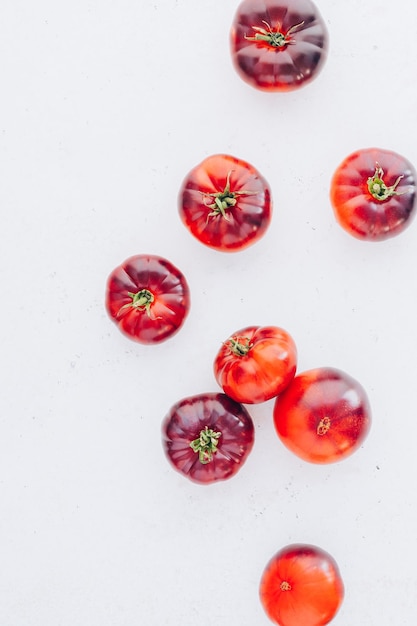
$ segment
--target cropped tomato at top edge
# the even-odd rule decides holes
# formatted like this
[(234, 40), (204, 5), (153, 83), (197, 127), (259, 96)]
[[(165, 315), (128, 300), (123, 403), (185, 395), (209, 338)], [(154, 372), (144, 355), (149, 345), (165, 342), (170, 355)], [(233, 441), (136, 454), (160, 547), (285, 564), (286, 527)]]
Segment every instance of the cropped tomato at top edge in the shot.
[(333, 368), (317, 368), (297, 375), (283, 392), (276, 399), (273, 411), (273, 418), (277, 434), (287, 448), (305, 461), (321, 464), (331, 463), (342, 460), (358, 449), (368, 434), (371, 424), (371, 410), (366, 392), (360, 383), (343, 371)]
[(266, 613), (271, 620), (280, 626), (324, 626), (332, 620), (338, 611), (344, 599), (344, 586), (338, 565), (333, 557), (326, 551), (316, 546), (308, 544), (292, 544), (283, 548), (270, 560), (262, 574), (259, 591), (261, 603)]
[(336, 219), (342, 228), (357, 239), (372, 241), (382, 241), (397, 235), (409, 226), (415, 214), (416, 202), (416, 172), (413, 166), (408, 160), (394, 152), (377, 148), (370, 148), (356, 151), (347, 157), (336, 170), (331, 181), (330, 198)]
[(175, 334), (182, 325), (188, 313), (190, 306), (190, 298), (189, 287), (183, 274), (170, 262), (159, 256), (142, 254), (130, 257), (123, 263), (112, 271), (107, 281), (106, 298), (106, 308), (110, 317), (124, 334), (130, 338), (141, 343), (148, 344), (161, 342)]
[(183, 182), (179, 193), (178, 208), (181, 220), (194, 237), (207, 246), (220, 251), (227, 252), (239, 251), (256, 242), (262, 237), (270, 224), (272, 213), (272, 204), (270, 188), (264, 177), (250, 164), (245, 161), (226, 154), (217, 154), (207, 158), (189, 172)]
[(238, 402), (252, 404), (266, 401), (276, 396), (284, 390), (294, 377), (297, 364), (297, 349), (294, 341), (287, 331), (275, 326), (249, 326), (234, 333), (222, 344), (214, 360), (214, 372), (217, 382), (226, 394)]
[(254, 426), (248, 411), (241, 405), (222, 393), (206, 393), (185, 398), (171, 407), (162, 424), (162, 432), (164, 451), (171, 465), (179, 472), (196, 483), (206, 484), (230, 478), (239, 471), (253, 447), (254, 439)]
[(327, 57), (328, 45), (328, 33), (325, 23), (316, 6), (309, 0), (244, 0), (239, 6), (233, 20), (230, 39), (233, 65), (241, 78), (251, 86), (263, 91), (276, 92), (285, 92), (297, 89), (311, 82), (321, 70)]

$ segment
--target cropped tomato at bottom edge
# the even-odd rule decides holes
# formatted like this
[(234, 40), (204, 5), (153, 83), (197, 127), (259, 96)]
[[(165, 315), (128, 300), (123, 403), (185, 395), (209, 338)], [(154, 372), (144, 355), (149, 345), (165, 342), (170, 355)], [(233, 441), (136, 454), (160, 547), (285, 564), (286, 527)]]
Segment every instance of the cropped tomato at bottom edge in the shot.
[(337, 564), (333, 557), (326, 551), (316, 546), (308, 544), (291, 544), (278, 551), (267, 565), (262, 575), (259, 589), (260, 601), (266, 613), (271, 620), (280, 626), (324, 626), (332, 620), (341, 606), (344, 596), (344, 584)]
[(162, 424), (162, 432), (164, 451), (170, 463), (175, 469), (194, 482), (205, 484), (227, 479), (236, 474), (242, 466), (251, 450), (254, 442), (254, 427), (252, 419), (245, 407), (221, 393), (206, 393), (184, 398), (171, 407)]

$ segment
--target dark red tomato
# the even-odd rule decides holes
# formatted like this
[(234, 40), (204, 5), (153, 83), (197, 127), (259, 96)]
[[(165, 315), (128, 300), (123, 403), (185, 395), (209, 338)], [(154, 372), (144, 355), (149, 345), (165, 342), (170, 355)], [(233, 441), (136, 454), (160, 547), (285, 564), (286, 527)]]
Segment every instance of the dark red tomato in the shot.
[(328, 44), (328, 33), (324, 22), (316, 6), (309, 0), (243, 0), (236, 12), (231, 31), (231, 47), (233, 63), (239, 75), (253, 87), (266, 91), (291, 91), (309, 83), (321, 70), (327, 56)]
[(167, 260), (158, 256), (148, 255), (137, 255), (128, 259), (111, 273), (107, 281), (106, 302), (106, 307), (110, 316), (120, 329), (124, 333), (130, 338), (144, 344), (160, 342), (173, 335), (182, 325), (190, 307), (190, 297), (188, 285), (182, 273)]
[(251, 417), (245, 408), (222, 393), (208, 393), (185, 398), (173, 406), (168, 413), (163, 423), (163, 444), (167, 457), (175, 469), (193, 481), (199, 483), (209, 483), (230, 478), (241, 468), (253, 446), (254, 440), (254, 427)]
[(261, 602), (269, 618), (280, 626), (323, 626), (329, 623), (336, 614), (342, 603), (344, 596), (344, 587), (338, 566), (332, 556), (317, 546), (301, 544), (292, 544), (281, 549), (271, 560), (264, 571), (260, 585), (260, 596)]
[(338, 167), (332, 178), (330, 196), (331, 201), (337, 221), (346, 231), (358, 239), (374, 241), (384, 240), (400, 233), (411, 223), (411, 218), (414, 217), (416, 204), (416, 171), (408, 160), (393, 152), (376, 148), (358, 150), (346, 158)]
[(314, 463), (330, 463), (341, 460), (354, 452), (361, 445), (369, 431), (371, 422), (371, 412), (366, 392), (358, 382), (342, 371), (332, 368), (318, 368), (298, 375), (275, 401), (273, 416), (276, 430), (280, 438), (287, 448), (306, 461)]
[(291, 336), (283, 329), (272, 326), (265, 327), (255, 326), (250, 326), (236, 332), (223, 343), (214, 361), (214, 373), (218, 383), (226, 394), (238, 402), (253, 404), (263, 402), (276, 396), (284, 390), (293, 378), (296, 372), (297, 356), (296, 346)]
[(264, 177), (249, 163), (229, 155), (220, 154), (208, 157), (188, 174), (182, 185), (179, 196), (179, 214), (186, 227), (202, 243), (217, 250), (231, 252), (240, 250), (257, 241), (265, 232), (271, 220), (272, 206), (270, 188)]

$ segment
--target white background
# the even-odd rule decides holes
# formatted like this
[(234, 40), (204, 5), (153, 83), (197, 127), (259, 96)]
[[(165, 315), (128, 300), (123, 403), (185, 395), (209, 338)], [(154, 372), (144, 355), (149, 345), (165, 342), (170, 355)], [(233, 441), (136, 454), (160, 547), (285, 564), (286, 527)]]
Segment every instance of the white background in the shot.
[[(266, 94), (249, 87), (238, 77), (231, 64), (228, 37), (237, 3), (233, 0), (1, 0), (0, 19), (1, 382), (0, 447), (0, 626), (191, 626), (195, 624), (249, 626), (270, 624), (258, 600), (258, 583), (265, 564), (280, 547), (293, 542), (314, 543), (329, 551), (338, 562), (347, 591), (334, 626), (415, 626), (417, 615), (415, 446), (416, 442), (416, 315), (417, 221), (398, 237), (383, 243), (360, 242), (347, 235), (335, 222), (328, 199), (329, 181), (337, 165), (355, 149), (375, 146), (396, 151), (417, 165), (416, 122), (417, 8), (413, 0), (322, 1), (318, 4), (331, 35), (329, 57), (321, 75), (310, 85), (292, 94)], [(206, 487), (193, 484), (172, 470), (162, 453), (160, 425), (171, 404), (188, 395), (217, 389), (211, 365), (221, 341), (247, 324), (275, 324), (291, 332), (299, 348), (299, 372), (318, 366), (336, 366), (358, 379), (368, 392), (373, 411), (373, 430), (358, 453), (338, 464), (317, 467), (301, 461), (282, 446), (272, 426), (273, 401), (250, 408), (256, 427), (256, 444), (244, 467), (232, 480)], [(185, 174), (205, 157), (222, 151), (251, 162), (270, 182), (274, 200), (274, 218), (265, 238), (246, 251), (227, 255), (205, 248), (186, 231), (177, 215), (177, 193)], [(192, 310), (181, 332), (160, 346), (141, 346), (124, 337), (106, 315), (103, 304), (106, 278), (115, 266), (137, 252), (164, 256), (185, 272), (192, 294)]]

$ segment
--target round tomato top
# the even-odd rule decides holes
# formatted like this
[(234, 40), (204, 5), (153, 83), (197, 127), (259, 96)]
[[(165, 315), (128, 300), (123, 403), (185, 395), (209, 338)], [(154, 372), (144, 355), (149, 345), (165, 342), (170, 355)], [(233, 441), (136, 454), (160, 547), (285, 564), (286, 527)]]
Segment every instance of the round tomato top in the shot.
[(162, 427), (164, 449), (168, 459), (175, 469), (193, 481), (204, 484), (227, 479), (236, 474), (245, 461), (254, 444), (254, 427), (251, 417), (245, 408), (222, 393), (208, 393), (185, 398), (172, 407), (165, 418)]
[(217, 382), (222, 388), (224, 392), (236, 401), (250, 404), (263, 402), (276, 396), (284, 390), (295, 375), (297, 360), (297, 352), (295, 344), (291, 336), (283, 329), (273, 326), (262, 327), (258, 326), (250, 326), (236, 332), (223, 343), (214, 361), (214, 371)]
[(261, 602), (269, 618), (280, 626), (323, 626), (331, 621), (339, 609), (344, 597), (344, 586), (337, 563), (329, 553), (316, 546), (305, 544), (292, 544), (281, 549), (269, 562), (262, 575), (260, 586), (260, 596)]
[(307, 84), (319, 73), (327, 56), (328, 44), (328, 33), (324, 22), (316, 6), (309, 0), (244, 0), (238, 8), (232, 24), (231, 37), (232, 58), (236, 71), (250, 85), (263, 91), (290, 91)]
[(415, 214), (416, 202), (416, 171), (408, 160), (394, 152), (377, 148), (370, 148), (357, 151), (348, 156), (335, 171), (331, 183), (330, 198), (337, 221), (348, 233), (359, 239), (373, 241), (381, 241), (401, 233), (410, 223)]
[(272, 205), (270, 189), (266, 180), (253, 166), (246, 162), (229, 155), (219, 154), (207, 158), (190, 171), (183, 182), (179, 195), (179, 213), (182, 221), (187, 228), (200, 242), (214, 249), (227, 252), (238, 251), (257, 241), (265, 232), (270, 223), (272, 212)]
[(314, 463), (329, 463), (341, 460), (353, 453), (363, 442), (369, 431), (371, 423), (371, 412), (366, 392), (358, 382), (346, 373), (334, 368), (318, 368), (297, 375), (275, 402), (273, 414), (276, 431), (287, 448), (304, 460)]
[(161, 342), (176, 333), (183, 323), (190, 307), (190, 297), (188, 285), (183, 274), (167, 260), (159, 256), (142, 254), (134, 256), (128, 259), (111, 273), (107, 281), (106, 306), (109, 315), (123, 333), (132, 339), (145, 344)]

